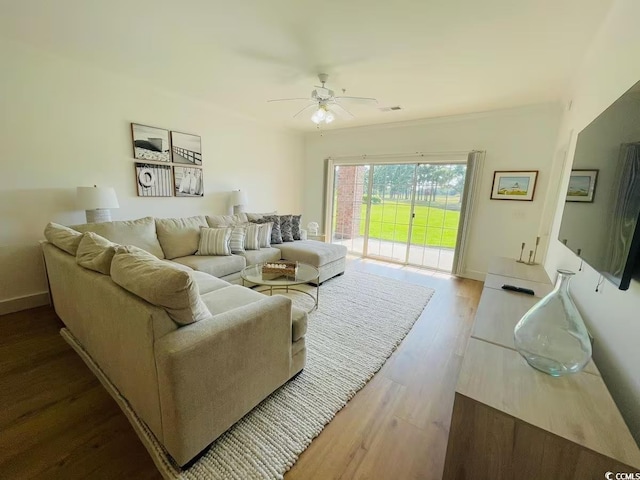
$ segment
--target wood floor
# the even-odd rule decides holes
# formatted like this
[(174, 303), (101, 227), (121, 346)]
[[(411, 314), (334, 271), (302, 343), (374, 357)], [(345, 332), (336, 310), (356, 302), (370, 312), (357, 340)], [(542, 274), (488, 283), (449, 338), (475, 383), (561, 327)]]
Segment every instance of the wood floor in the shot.
[[(406, 280), (434, 288), (436, 292), (414, 327), (377, 375), (362, 389), (313, 442), (286, 476), (284, 480), (345, 479), (441, 479), (456, 379), (481, 291), (482, 283), (364, 260), (351, 260), (348, 268)], [(119, 408), (81, 360), (58, 334), (61, 323), (51, 308), (43, 307), (0, 317), (0, 478), (17, 479), (28, 478), (161, 479), (149, 456)]]

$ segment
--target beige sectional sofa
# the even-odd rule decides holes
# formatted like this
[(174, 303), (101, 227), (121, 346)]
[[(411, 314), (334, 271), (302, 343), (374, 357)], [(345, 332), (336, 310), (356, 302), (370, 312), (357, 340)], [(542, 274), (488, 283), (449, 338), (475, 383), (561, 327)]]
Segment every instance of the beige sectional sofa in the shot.
[[(74, 226), (72, 230), (48, 226), (43, 248), (51, 294), (56, 312), (65, 325), (63, 335), (99, 375), (114, 397), (123, 399), (180, 466), (186, 464), (272, 392), (304, 368), (306, 353), (305, 340), (307, 313), (292, 306), (288, 298), (280, 296), (267, 297), (248, 288), (231, 284), (239, 281), (242, 268), (246, 265), (285, 258), (315, 264), (321, 271), (321, 282), (343, 272), (346, 251), (339, 247), (311, 241), (298, 241), (230, 256), (210, 257), (196, 255), (200, 227), (219, 222), (221, 218), (192, 217), (180, 219), (146, 219)], [(225, 217), (230, 222), (244, 220), (236, 217)]]

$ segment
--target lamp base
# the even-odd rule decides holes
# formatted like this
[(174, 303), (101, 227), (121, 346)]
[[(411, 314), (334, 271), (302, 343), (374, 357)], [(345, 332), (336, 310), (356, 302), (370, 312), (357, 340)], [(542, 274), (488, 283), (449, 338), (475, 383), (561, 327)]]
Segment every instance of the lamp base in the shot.
[(236, 205), (234, 206), (233, 207), (233, 212), (234, 216), (236, 214), (243, 213), (245, 210), (245, 206), (243, 205)]
[(107, 222), (111, 221), (111, 216), (110, 209), (96, 209), (92, 210), (85, 210), (86, 215), (86, 219), (87, 223), (98, 223)]

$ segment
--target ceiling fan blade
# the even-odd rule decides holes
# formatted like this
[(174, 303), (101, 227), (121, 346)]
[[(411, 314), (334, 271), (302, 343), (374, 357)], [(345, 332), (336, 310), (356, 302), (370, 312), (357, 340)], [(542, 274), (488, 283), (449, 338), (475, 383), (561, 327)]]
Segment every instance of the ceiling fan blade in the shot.
[(292, 98), (278, 99), (273, 99), (267, 100), (268, 104), (270, 102), (274, 102), (293, 101), (299, 101), (301, 100), (308, 101), (311, 99), (308, 97), (300, 97), (296, 98)]
[(305, 111), (312, 107), (317, 107), (317, 105), (315, 102), (306, 106), (295, 114), (294, 116), (293, 114), (293, 118), (296, 118)]
[(329, 108), (334, 112), (343, 117), (348, 118), (355, 118), (355, 116), (340, 104), (335, 101), (331, 103)]
[(338, 100), (353, 102), (354, 103), (369, 104), (373, 105), (374, 104), (378, 104), (378, 100), (374, 98), (364, 97), (342, 96), (336, 96), (335, 99)]

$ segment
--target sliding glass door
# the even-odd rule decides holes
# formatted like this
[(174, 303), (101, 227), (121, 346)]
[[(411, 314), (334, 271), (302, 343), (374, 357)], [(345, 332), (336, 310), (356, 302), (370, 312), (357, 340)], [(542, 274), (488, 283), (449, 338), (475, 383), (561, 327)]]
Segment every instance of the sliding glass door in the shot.
[(465, 163), (377, 163), (356, 165), (337, 165), (333, 167), (332, 216), (332, 242), (346, 245), (352, 254), (395, 262), (451, 272), (453, 264), (461, 218), (461, 210), (466, 171)]

